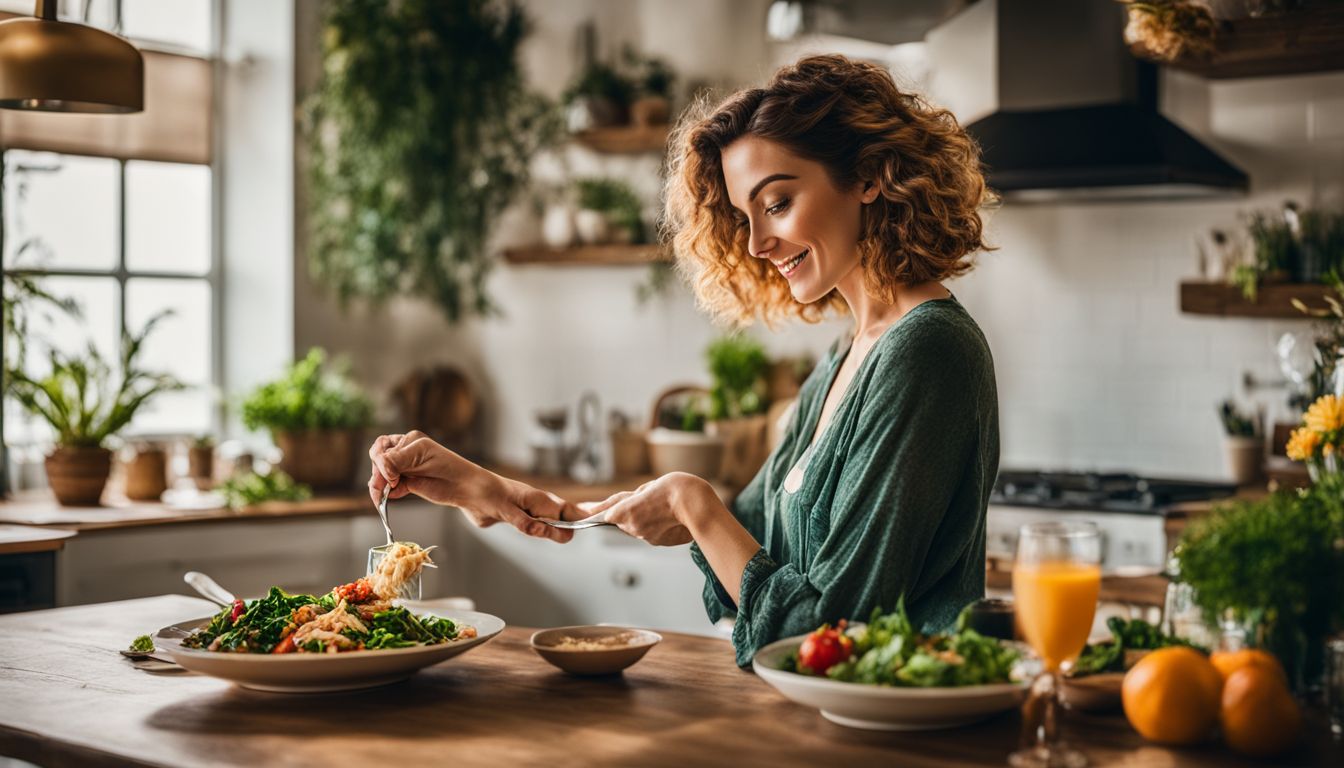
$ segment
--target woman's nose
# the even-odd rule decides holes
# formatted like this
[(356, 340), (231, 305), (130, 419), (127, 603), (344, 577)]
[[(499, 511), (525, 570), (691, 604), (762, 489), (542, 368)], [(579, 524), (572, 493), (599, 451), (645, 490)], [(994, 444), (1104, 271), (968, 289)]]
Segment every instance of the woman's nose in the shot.
[(749, 236), (749, 241), (748, 245), (750, 254), (758, 258), (769, 258), (771, 253), (778, 246), (778, 239), (756, 227), (752, 227)]

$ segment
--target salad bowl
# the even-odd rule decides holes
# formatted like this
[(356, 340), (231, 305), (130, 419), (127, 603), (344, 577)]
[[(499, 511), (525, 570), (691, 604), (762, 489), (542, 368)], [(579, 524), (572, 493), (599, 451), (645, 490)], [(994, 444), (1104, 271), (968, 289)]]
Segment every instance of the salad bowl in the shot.
[(950, 728), (975, 722), (1018, 706), (1025, 699), (1030, 681), (948, 687), (904, 687), (840, 681), (783, 669), (808, 635), (799, 635), (771, 643), (758, 651), (753, 659), (753, 669), (759, 677), (795, 703), (819, 709), (823, 717), (840, 725), (870, 730), (907, 731)]
[(154, 637), (155, 645), (186, 670), (230, 681), (246, 688), (271, 692), (308, 693), (355, 690), (385, 685), (406, 679), (419, 670), (451, 658), (489, 641), (505, 628), (504, 621), (492, 615), (475, 611), (434, 609), (408, 602), (403, 604), (418, 614), (450, 619), (454, 622), (475, 627), (477, 637), (429, 645), (336, 653), (309, 653), (267, 654), (215, 652), (184, 647), (181, 642), (191, 633), (208, 625), (212, 617), (189, 620), (161, 629)]

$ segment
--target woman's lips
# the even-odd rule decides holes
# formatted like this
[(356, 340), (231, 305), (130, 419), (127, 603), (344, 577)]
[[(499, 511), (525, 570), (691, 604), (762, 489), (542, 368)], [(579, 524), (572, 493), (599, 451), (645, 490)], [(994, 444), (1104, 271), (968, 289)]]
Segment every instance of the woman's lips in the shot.
[(789, 260), (781, 264), (776, 265), (779, 270), (784, 277), (789, 278), (799, 267), (810, 253), (810, 249), (805, 249), (801, 253)]

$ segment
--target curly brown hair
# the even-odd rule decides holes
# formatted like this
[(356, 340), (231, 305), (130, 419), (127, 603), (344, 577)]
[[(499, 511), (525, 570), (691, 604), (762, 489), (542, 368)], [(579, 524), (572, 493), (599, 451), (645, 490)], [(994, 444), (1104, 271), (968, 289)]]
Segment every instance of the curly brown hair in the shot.
[(792, 315), (816, 323), (831, 309), (846, 309), (836, 290), (811, 305), (797, 302), (773, 265), (748, 253), (748, 227), (734, 214), (722, 174), (721, 152), (746, 134), (777, 142), (795, 154), (823, 165), (834, 183), (844, 190), (862, 181), (878, 184), (879, 197), (863, 207), (859, 252), (868, 292), (876, 297), (892, 302), (899, 286), (959, 276), (972, 269), (971, 253), (989, 248), (983, 240), (979, 208), (992, 198), (982, 176), (979, 149), (948, 110), (931, 107), (921, 96), (901, 92), (887, 70), (838, 55), (809, 56), (779, 70), (764, 88), (740, 90), (715, 106), (703, 99), (684, 114), (671, 137), (663, 231), (702, 306), (717, 318), (746, 325), (758, 316), (768, 323)]

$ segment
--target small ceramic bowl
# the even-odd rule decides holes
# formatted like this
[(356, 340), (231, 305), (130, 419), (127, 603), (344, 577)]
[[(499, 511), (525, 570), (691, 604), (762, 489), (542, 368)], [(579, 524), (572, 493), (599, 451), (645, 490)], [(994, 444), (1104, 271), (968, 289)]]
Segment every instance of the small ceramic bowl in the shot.
[(531, 647), (546, 661), (566, 672), (577, 675), (605, 675), (617, 673), (635, 663), (663, 638), (653, 631), (615, 626), (583, 625), (542, 630), (533, 634), (530, 641)]
[(1113, 672), (1074, 677), (1061, 677), (1060, 699), (1068, 709), (1074, 710), (1099, 713), (1117, 711), (1121, 705), (1121, 690), (1125, 672)]

